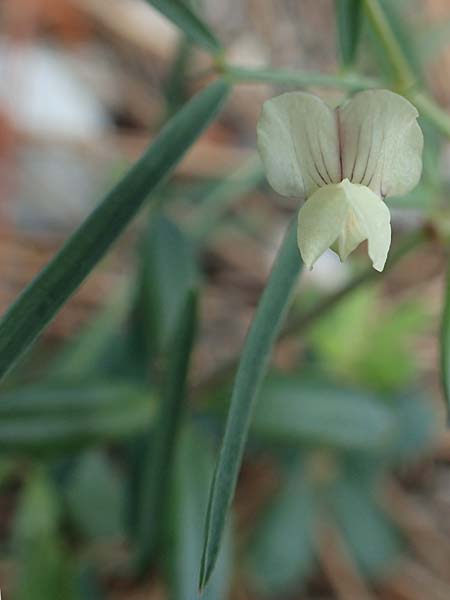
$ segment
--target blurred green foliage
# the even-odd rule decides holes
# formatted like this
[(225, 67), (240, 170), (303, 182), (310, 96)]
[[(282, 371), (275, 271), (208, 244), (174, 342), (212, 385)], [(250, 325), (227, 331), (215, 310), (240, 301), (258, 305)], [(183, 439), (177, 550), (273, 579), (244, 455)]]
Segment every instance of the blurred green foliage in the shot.
[(356, 291), (315, 325), (310, 335), (311, 345), (324, 370), (345, 381), (361, 384), (375, 390), (389, 392), (401, 389), (413, 383), (418, 370), (417, 353), (411, 351), (411, 346), (420, 333), (424, 332), (429, 322), (425, 308), (422, 302), (416, 299), (401, 302), (392, 307), (382, 307), (377, 287), (368, 287)]

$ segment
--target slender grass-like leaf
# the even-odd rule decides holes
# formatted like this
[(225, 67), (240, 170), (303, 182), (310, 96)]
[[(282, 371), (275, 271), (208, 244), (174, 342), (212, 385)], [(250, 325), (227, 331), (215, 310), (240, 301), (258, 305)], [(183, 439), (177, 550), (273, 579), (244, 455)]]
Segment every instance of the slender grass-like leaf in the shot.
[(217, 113), (226, 97), (230, 87), (220, 79), (194, 97), (184, 108), (171, 119), (154, 142), (141, 158), (74, 233), (55, 257), (24, 291), (7, 312), (0, 323), (0, 377), (4, 375), (56, 314), (64, 303), (88, 275), (138, 211), (151, 191), (166, 178), (185, 153)]
[(142, 575), (148, 565), (157, 544), (160, 533), (162, 512), (167, 499), (168, 483), (176, 440), (185, 402), (187, 373), (195, 336), (197, 320), (197, 292), (191, 291), (187, 296), (184, 309), (181, 313), (178, 325), (175, 332), (169, 354), (170, 360), (165, 377), (165, 389), (163, 393), (152, 439), (148, 442), (143, 462), (143, 479), (140, 486), (140, 491), (137, 534), (136, 571)]
[(146, 390), (129, 384), (117, 382), (113, 384), (95, 384), (83, 386), (42, 385), (13, 390), (3, 394), (0, 399), (0, 453), (52, 455), (106, 441), (127, 438), (148, 428), (154, 413), (154, 403)]
[(283, 242), (249, 331), (242, 354), (236, 377), (221, 450), (210, 493), (199, 587), (203, 588), (209, 580), (217, 558), (229, 508), (232, 501), (253, 411), (259, 390), (269, 362), (271, 352), (296, 284), (301, 265), (297, 244), (296, 222), (293, 221)]
[(362, 19), (362, 4), (361, 0), (335, 0), (335, 5), (337, 26), (338, 40), (342, 63), (344, 67), (349, 67), (355, 62), (360, 34)]
[(445, 291), (444, 302), (441, 325), (440, 336), (440, 351), (441, 373), (441, 378), (448, 414), (450, 411), (450, 266), (447, 272), (446, 286)]
[(207, 51), (215, 54), (221, 52), (222, 46), (214, 34), (186, 3), (179, 0), (146, 0), (184, 32), (187, 37)]
[(352, 91), (379, 87), (380, 83), (376, 80), (359, 75), (353, 74), (337, 75), (314, 72), (308, 72), (285, 69), (257, 68), (247, 68), (229, 65), (225, 67), (225, 72), (234, 83), (270, 83), (282, 85), (301, 87), (308, 87), (312, 86), (327, 87)]

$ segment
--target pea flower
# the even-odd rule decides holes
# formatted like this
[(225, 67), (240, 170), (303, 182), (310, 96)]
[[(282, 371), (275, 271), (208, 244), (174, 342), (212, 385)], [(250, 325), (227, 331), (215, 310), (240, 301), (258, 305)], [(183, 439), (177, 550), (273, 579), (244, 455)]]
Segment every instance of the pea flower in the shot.
[(383, 271), (391, 241), (390, 212), (383, 200), (388, 196), (405, 194), (416, 186), (421, 176), (423, 136), (417, 121), (418, 113), (415, 107), (403, 97), (387, 90), (371, 90), (359, 93), (334, 110), (318, 97), (304, 92), (291, 92), (265, 101), (257, 129), (259, 150), (269, 183), (280, 194), (306, 200), (298, 213), (298, 244), (303, 261), (309, 269), (328, 247), (332, 247), (343, 261), (364, 240), (368, 240), (368, 253), (374, 268)]

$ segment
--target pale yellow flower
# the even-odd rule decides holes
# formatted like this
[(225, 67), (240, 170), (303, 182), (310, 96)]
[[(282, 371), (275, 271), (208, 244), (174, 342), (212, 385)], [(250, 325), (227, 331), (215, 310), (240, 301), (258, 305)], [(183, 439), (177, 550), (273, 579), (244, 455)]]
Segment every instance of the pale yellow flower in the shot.
[(388, 196), (405, 194), (416, 186), (421, 176), (422, 164), (423, 135), (417, 121), (418, 113), (415, 107), (403, 97), (386, 90), (372, 90), (359, 93), (341, 106), (334, 110), (316, 96), (301, 92), (286, 93), (265, 102), (258, 125), (258, 145), (269, 182), (278, 193), (306, 200), (298, 214), (298, 245), (303, 260), (309, 269), (330, 245), (343, 260), (364, 240), (368, 240), (368, 252), (375, 269), (383, 271), (391, 241), (390, 212), (383, 200)]

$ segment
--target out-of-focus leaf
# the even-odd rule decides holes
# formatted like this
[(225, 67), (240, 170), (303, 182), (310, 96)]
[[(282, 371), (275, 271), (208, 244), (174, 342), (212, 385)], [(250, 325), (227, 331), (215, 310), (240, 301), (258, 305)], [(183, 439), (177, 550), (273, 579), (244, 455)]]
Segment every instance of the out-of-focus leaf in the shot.
[(401, 551), (402, 545), (398, 533), (386, 514), (378, 507), (374, 498), (374, 490), (367, 486), (362, 485), (355, 479), (338, 479), (332, 486), (328, 493), (328, 501), (337, 526), (343, 535), (343, 539), (362, 573), (371, 578), (381, 577), (394, 568)]
[(49, 377), (52, 381), (71, 382), (77, 382), (109, 376), (124, 377), (125, 371), (122, 359), (121, 364), (121, 370), (112, 359), (112, 350), (116, 353), (120, 348), (120, 331), (126, 318), (130, 302), (129, 293), (122, 291), (116, 295), (111, 302), (91, 319), (88, 324), (77, 337), (67, 343), (59, 353), (52, 364)]
[(188, 3), (180, 0), (145, 0), (152, 5), (183, 31), (187, 37), (207, 51), (215, 54), (221, 51), (222, 47), (216, 36), (194, 12), (188, 5)]
[(359, 39), (362, 21), (362, 0), (335, 0), (335, 5), (337, 25), (339, 47), (343, 66), (348, 67), (355, 62)]
[(81, 455), (66, 488), (66, 496), (68, 509), (71, 517), (81, 534), (90, 539), (95, 540), (101, 538), (117, 538), (123, 534), (124, 489), (118, 476), (111, 464), (100, 451), (91, 451)]
[(139, 210), (148, 196), (170, 173), (186, 152), (217, 114), (229, 91), (229, 85), (220, 79), (209, 86), (186, 104), (167, 124), (147, 151), (66, 242), (59, 252), (22, 293), (9, 309), (0, 322), (0, 378), (4, 375), (31, 344), (105, 254)]
[(153, 437), (147, 443), (141, 462), (142, 476), (139, 495), (136, 561), (136, 568), (139, 573), (143, 573), (150, 561), (158, 543), (161, 530), (162, 516), (167, 499), (168, 488), (167, 486), (171, 471), (176, 440), (186, 399), (186, 382), (190, 359), (195, 337), (197, 322), (197, 293), (193, 290), (188, 294), (183, 310), (181, 311), (169, 353), (170, 359), (165, 376), (164, 389), (155, 423)]
[(263, 517), (254, 534), (250, 545), (248, 563), (250, 577), (257, 589), (266, 594), (280, 595), (294, 585), (299, 583), (310, 571), (314, 563), (314, 530), (316, 515), (316, 506), (313, 492), (304, 476), (303, 466), (299, 461), (290, 470), (287, 477), (281, 484), (282, 488)]
[(236, 377), (219, 460), (212, 484), (206, 522), (204, 546), (200, 578), (200, 587), (204, 588), (210, 578), (217, 558), (229, 508), (233, 497), (254, 407), (268, 364), (274, 343), (294, 291), (301, 265), (297, 244), (296, 220), (290, 226), (279, 252), (250, 328), (241, 357)]
[(195, 253), (192, 244), (172, 221), (161, 215), (153, 215), (141, 246), (141, 261), (140, 278), (134, 312), (134, 335), (141, 340), (142, 354), (148, 357), (155, 356), (161, 351), (167, 349), (167, 345), (173, 337), (181, 312), (184, 308), (189, 291), (197, 284), (198, 278)]
[[(198, 600), (198, 572), (202, 551), (204, 516), (207, 508), (208, 486), (215, 467), (210, 447), (193, 429), (185, 427), (178, 441), (174, 465), (170, 522), (172, 531), (169, 555), (170, 586), (172, 591), (171, 600)], [(206, 600), (227, 600), (231, 581), (231, 535), (228, 527), (224, 537), (224, 541), (219, 555), (217, 567), (209, 584), (202, 597)]]
[(364, 385), (383, 392), (392, 392), (412, 383), (417, 376), (417, 366), (411, 341), (423, 328), (427, 320), (427, 316), (421, 304), (413, 300), (404, 303), (389, 312), (381, 309), (377, 295), (377, 289), (373, 287), (366, 287), (355, 292), (317, 323), (311, 333), (312, 345), (325, 370), (343, 379)]
[(263, 436), (265, 440), (291, 444), (307, 444), (332, 446), (341, 448), (366, 450), (381, 449), (390, 442), (395, 434), (395, 420), (392, 414), (379, 398), (369, 393), (335, 387), (330, 383), (297, 377), (278, 376), (269, 378), (263, 388), (252, 425), (252, 433)]
[(435, 60), (438, 54), (446, 49), (450, 42), (450, 19), (447, 19), (442, 20), (440, 19), (425, 25), (419, 33), (417, 40), (420, 56), (424, 64), (427, 64)]
[(94, 568), (92, 564), (82, 561), (78, 568), (78, 571), (76, 580), (77, 598), (81, 598), (83, 600), (104, 600), (105, 596), (101, 588)]
[(9, 391), (1, 396), (0, 407), (0, 452), (52, 454), (110, 440), (123, 439), (148, 428), (154, 412), (154, 404), (147, 390), (125, 383), (65, 387), (48, 385), (34, 386)]
[(34, 473), (28, 481), (19, 504), (14, 524), (13, 543), (19, 566), (17, 579), (18, 583), (15, 596), (16, 600), (48, 600), (52, 598), (63, 598), (69, 600), (75, 600), (74, 587), (74, 573), (68, 557), (68, 553), (61, 540), (58, 532), (60, 512), (57, 495), (44, 471)]
[(409, 393), (398, 397), (394, 397), (389, 404), (394, 413), (396, 421), (396, 435), (394, 436), (391, 444), (387, 446), (386, 451), (389, 457), (397, 464), (410, 460), (416, 459), (422, 454), (430, 449), (436, 436), (437, 430), (437, 419), (431, 404), (426, 402), (425, 398), (413, 393)]
[(228, 212), (233, 204), (256, 187), (264, 178), (264, 174), (261, 163), (260, 158), (253, 158), (231, 175), (225, 179), (217, 183), (210, 189), (200, 199), (197, 211), (198, 216), (194, 220), (192, 228), (196, 240), (203, 243), (212, 235), (216, 232), (218, 227), (223, 224)]

